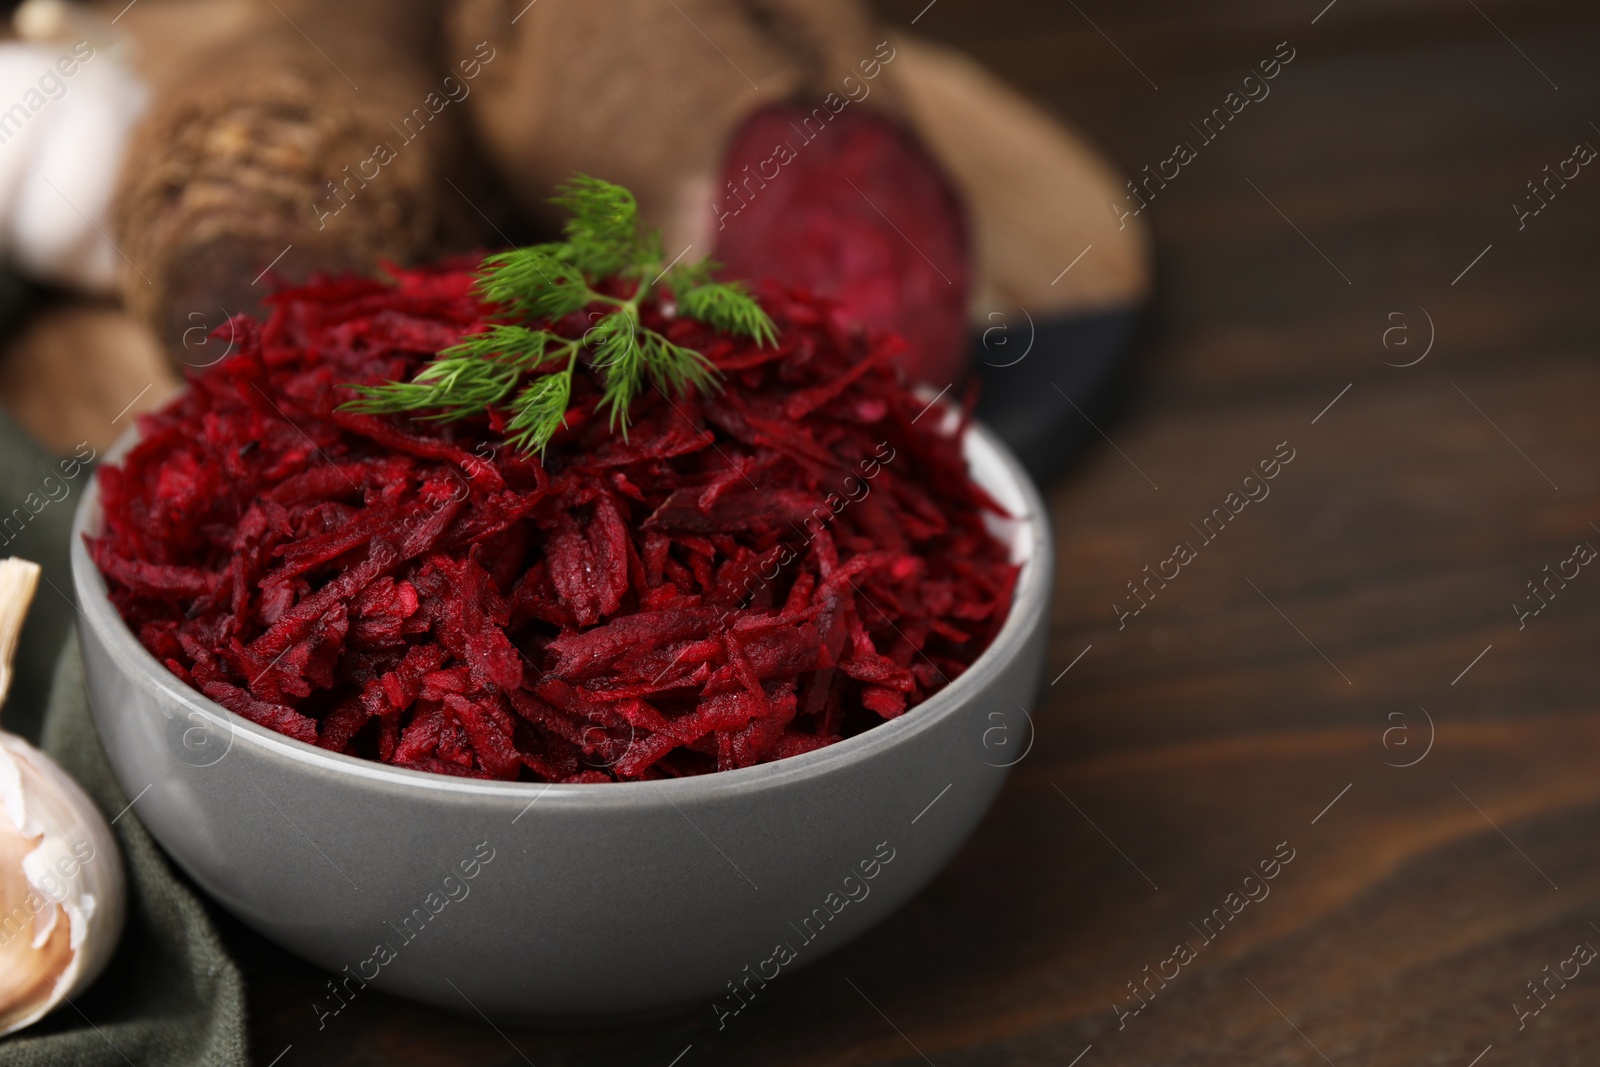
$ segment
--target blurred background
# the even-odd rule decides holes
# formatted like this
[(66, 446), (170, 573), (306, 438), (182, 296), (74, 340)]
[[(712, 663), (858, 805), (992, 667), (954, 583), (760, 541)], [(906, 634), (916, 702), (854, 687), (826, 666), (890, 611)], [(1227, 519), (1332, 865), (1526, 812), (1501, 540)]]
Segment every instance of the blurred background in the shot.
[[(985, 204), (966, 320), (987, 391), (1046, 395), (1076, 373), (1088, 392), (1047, 408), (1052, 435), (1035, 437), (1057, 537), (1058, 573), (1047, 689), (1037, 715), (1014, 724), (1019, 761), (1001, 800), (950, 869), (883, 927), (776, 986), (725, 1031), (703, 1013), (600, 1032), (503, 1031), (370, 993), (322, 1033), (308, 1008), (327, 978), (216, 915), (246, 975), (255, 1060), (309, 1063), (768, 1064), (1426, 1063), (1577, 1062), (1600, 1041), (1600, 980), (1589, 974), (1533, 989), (1582, 942), (1600, 945), (1600, 578), (1575, 561), (1600, 540), (1598, 303), (1600, 8), (1573, 0), (1229, 0), (1220, 4), (875, 0), (878, 35), (954, 48), (1062, 122), (1061, 156), (1037, 155), (1044, 133), (985, 138), (991, 127), (1018, 130), (1015, 105), (998, 99), (954, 124), (964, 193)], [(13, 268), (0, 279), (0, 398), (12, 440), (45, 462), (107, 443), (226, 343), (206, 336), (251, 290), (211, 244), (183, 244), (164, 210), (213, 219), (175, 189), (244, 154), (226, 142), (187, 143), (185, 114), (157, 71), (66, 147), (85, 154), (104, 218), (84, 245), (27, 260), (29, 201), (0, 202)], [(537, 233), (542, 220), (513, 187), (444, 168), (460, 197), (438, 201), (427, 223), (468, 247)], [(529, 152), (565, 168), (571, 145), (519, 127), (516, 107), (459, 135), (509, 167)], [(373, 223), (359, 255), (391, 255), (420, 210), (396, 192), (396, 224)], [(761, 17), (834, 27), (834, 3), (751, 4)], [(235, 32), (207, 0), (162, 8), (174, 27)], [(1288, 853), (1268, 898), (1236, 905), (1241, 878)], [(283, 63), (343, 66), (280, 26)], [(107, 46), (48, 107), (63, 107), (118, 54)], [(285, 244), (269, 226), (245, 245), (257, 271)], [(355, 22), (330, 50), (359, 70), (365, 30)], [(4, 110), (33, 83), (26, 78), (0, 96), (0, 136), (31, 136), (39, 118), (8, 132)], [(592, 57), (594, 87), (640, 75)], [(518, 15), (486, 3), (461, 5), (461, 20)], [(63, 553), (24, 530), (10, 552)], [(168, 125), (142, 148), (136, 123), (151, 113)], [(664, 148), (639, 173), (688, 165)], [(961, 69), (931, 74), (926, 102)], [(295, 124), (324, 105), (296, 97)], [(0, 170), (24, 166), (0, 142)]]

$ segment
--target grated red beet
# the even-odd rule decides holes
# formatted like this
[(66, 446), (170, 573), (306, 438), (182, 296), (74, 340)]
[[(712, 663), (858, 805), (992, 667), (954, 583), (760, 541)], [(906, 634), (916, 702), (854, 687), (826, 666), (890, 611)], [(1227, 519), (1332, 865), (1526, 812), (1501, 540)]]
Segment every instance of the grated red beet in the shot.
[[(398, 766), (470, 777), (556, 781), (651, 779), (741, 767), (813, 750), (903, 713), (965, 670), (1005, 620), (1018, 570), (983, 521), (1001, 510), (970, 480), (955, 431), (908, 391), (892, 362), (902, 342), (855, 328), (839, 305), (768, 284), (760, 298), (781, 331), (778, 348), (762, 349), (647, 305), (645, 324), (705, 353), (726, 374), (722, 392), (670, 399), (655, 391), (637, 400), (626, 440), (593, 414), (599, 390), (589, 371), (576, 375), (572, 409), (542, 461), (501, 446), (491, 418), (444, 423), (341, 413), (351, 383), (410, 379), (432, 355), (493, 314), (475, 295), (469, 266), (393, 272), (397, 281), (324, 280), (276, 294), (264, 325), (241, 316), (224, 328), (237, 349), (163, 409), (140, 419), (141, 441), (120, 464), (99, 471), (106, 532), (87, 543), (128, 626), (173, 673), (235, 713), (296, 739)], [(574, 337), (586, 325), (581, 313), (554, 325)]]

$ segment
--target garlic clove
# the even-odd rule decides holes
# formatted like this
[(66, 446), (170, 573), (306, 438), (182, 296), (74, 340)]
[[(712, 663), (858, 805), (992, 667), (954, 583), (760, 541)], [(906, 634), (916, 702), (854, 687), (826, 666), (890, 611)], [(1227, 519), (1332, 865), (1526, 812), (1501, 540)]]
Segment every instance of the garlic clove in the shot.
[(0, 561), (0, 707), (5, 703), (13, 677), (12, 663), (27, 611), (37, 587), (41, 571), (37, 564), (12, 557)]
[[(48, 757), (21, 739), (0, 731), (0, 1037), (26, 1027), (92, 983), (110, 960), (124, 924), (126, 890), (121, 861), (110, 827), (85, 792)], [(11, 654), (39, 572), (35, 565), (16, 560), (0, 560), (0, 701), (9, 683)]]
[(26, 908), (19, 919), (14, 902), (24, 902), (35, 891), (22, 869), (30, 845), (21, 834), (11, 832), (9, 821), (0, 826), (0, 905), (8, 908), (3, 928), (0, 932), (0, 1004), (20, 1007), (0, 1013), (0, 1033), (9, 1032), (13, 1025), (26, 1025), (27, 1010), (21, 1006), (41, 1003), (51, 995), (51, 983), (58, 981), (72, 959), (69, 924), (57, 921), (58, 906), (52, 905), (50, 917), (28, 915)]

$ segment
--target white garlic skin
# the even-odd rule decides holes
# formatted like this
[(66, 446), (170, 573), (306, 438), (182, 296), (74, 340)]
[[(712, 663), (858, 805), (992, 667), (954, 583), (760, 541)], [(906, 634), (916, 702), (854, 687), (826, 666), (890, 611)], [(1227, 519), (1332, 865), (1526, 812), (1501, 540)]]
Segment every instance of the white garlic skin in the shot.
[(110, 827), (85, 792), (49, 758), (18, 737), (0, 732), (0, 1037), (25, 1028), (88, 987), (101, 973), (116, 948), (124, 924), (126, 891), (121, 858)]
[[(91, 294), (114, 294), (124, 259), (103, 235), (112, 231), (112, 202), (127, 143), (148, 102), (149, 89), (104, 40), (84, 40), (76, 53), (73, 42), (32, 43), (0, 40), (0, 113), (9, 117), (0, 130), (0, 252), (27, 276)], [(63, 78), (56, 63), (65, 61), (75, 72)]]

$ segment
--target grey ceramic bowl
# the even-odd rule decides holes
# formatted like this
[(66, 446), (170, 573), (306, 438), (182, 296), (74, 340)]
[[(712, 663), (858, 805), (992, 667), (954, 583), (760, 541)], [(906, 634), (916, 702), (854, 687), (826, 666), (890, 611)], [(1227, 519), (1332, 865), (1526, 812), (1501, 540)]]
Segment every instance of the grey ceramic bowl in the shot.
[[(90, 705), (116, 774), (145, 826), (180, 866), (225, 908), (266, 937), (336, 975), (345, 1002), (368, 986), (462, 1012), (513, 1021), (599, 1021), (701, 1003), (726, 1023), (771, 980), (838, 948), (890, 914), (928, 882), (972, 831), (1032, 739), (1031, 708), (1042, 669), (1053, 561), (1043, 505), (1018, 463), (988, 431), (974, 427), (965, 445), (975, 478), (1020, 520), (1001, 531), (1024, 566), (1010, 617), (994, 643), (964, 675), (906, 715), (825, 749), (751, 768), (662, 782), (555, 785), (481, 782), (398, 769), (317, 749), (238, 718), (181, 682), (142, 647), (114, 610), (79, 535), (99, 528), (98, 494), (90, 488), (77, 508), (72, 553)], [(323, 989), (306, 990), (315, 1011), (332, 1013), (342, 1003)]]

